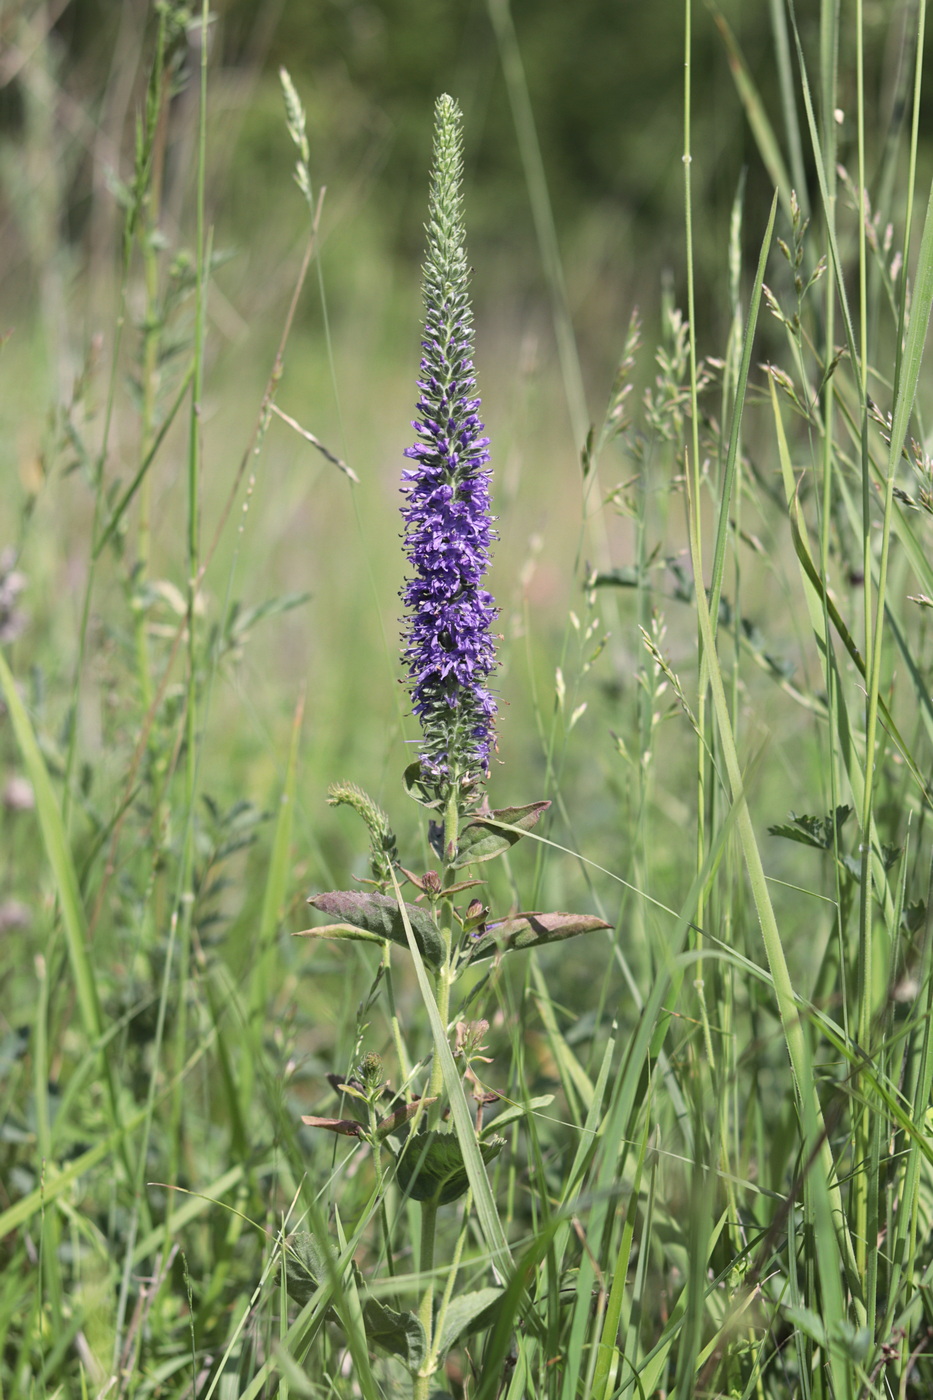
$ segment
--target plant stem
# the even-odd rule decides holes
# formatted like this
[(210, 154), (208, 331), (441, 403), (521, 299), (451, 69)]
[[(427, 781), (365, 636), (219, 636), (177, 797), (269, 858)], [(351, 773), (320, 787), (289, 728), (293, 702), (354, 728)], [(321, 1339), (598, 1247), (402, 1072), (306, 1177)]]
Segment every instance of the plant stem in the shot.
[[(200, 25), (200, 82), (196, 201), (197, 255), (195, 273), (195, 318), (191, 407), (188, 436), (186, 537), (188, 574), (186, 605), (187, 674), (185, 680), (185, 761), (184, 770), (185, 822), (176, 898), (178, 913), (178, 1003), (174, 1034), (176, 1065), (184, 1064), (188, 1027), (188, 1002), (186, 991), (190, 975), (194, 908), (195, 844), (195, 811), (199, 760), (198, 733), (199, 707), (198, 703), (197, 602), (200, 580), (200, 517), (201, 417), (203, 389), (207, 286), (211, 256), (205, 221), (207, 67), (209, 12), (208, 0), (203, 0)], [(170, 1181), (174, 1183), (179, 1170), (184, 1110), (184, 1081), (179, 1077), (170, 1112), (172, 1152)], [(166, 1256), (170, 1243), (166, 1228)]]
[[(418, 1314), (425, 1331), (426, 1349), (423, 1371), (416, 1376), (413, 1394), (414, 1400), (427, 1400), (431, 1376), (437, 1365), (432, 1336), (434, 1296), (434, 1281), (433, 1277), (437, 1205), (426, 1201), (422, 1208), (422, 1225), (420, 1269), (426, 1283)], [(444, 960), (435, 980), (435, 993), (440, 1023), (446, 1033), (449, 1020), (450, 990), (454, 974), (454, 913), (452, 896), (446, 893), (440, 903), (439, 927), (444, 946)], [(444, 848), (443, 889), (447, 892), (456, 880), (455, 866), (460, 816), (460, 781), (455, 770), (451, 775), (444, 825)], [(441, 1105), (440, 1100), (444, 1085), (441, 1057), (436, 1048), (433, 1061), (428, 1097), (438, 1100), (429, 1107), (431, 1126), (440, 1121)]]
[(413, 1390), (413, 1400), (428, 1400), (430, 1381), (434, 1366), (432, 1339), (432, 1330), (434, 1295), (434, 1260), (437, 1206), (434, 1202), (423, 1202), (422, 1208), (420, 1262), (420, 1273), (426, 1279), (418, 1314), (424, 1330), (426, 1341), (425, 1363), (422, 1371), (415, 1378)]
[(469, 1190), (464, 1199), (462, 1225), (450, 1264), (447, 1279), (438, 1309), (434, 1336), (432, 1338), (429, 1357), (429, 1365), (435, 1370), (438, 1362), (438, 1341), (443, 1331), (444, 1324), (458, 1273), (459, 1267), (469, 1228), (469, 1218), (472, 1205), (472, 1190)]
[(384, 983), (393, 1040), (403, 1081), (407, 1082), (411, 1074), (411, 1063), (403, 1040), (399, 1018), (394, 996), (391, 972), (391, 947), (387, 941), (383, 950), (382, 962), (384, 970)]
[[(147, 112), (148, 138), (151, 143), (150, 180), (140, 215), (141, 239), (145, 274), (146, 303), (141, 374), (142, 390), (140, 464), (150, 455), (158, 432), (156, 421), (159, 380), (159, 361), (163, 329), (159, 280), (160, 260), (158, 235), (161, 206), (168, 110), (165, 82), (166, 25), (164, 12), (160, 12), (152, 82), (155, 90)], [(142, 598), (148, 578), (150, 561), (152, 484), (151, 473), (147, 471), (140, 482), (137, 533), (137, 558), (133, 579), (136, 606), (134, 627), (141, 710), (147, 711), (152, 702), (153, 691), (148, 640), (148, 616)]]
[[(454, 926), (455, 920), (452, 897), (447, 893), (440, 902), (439, 928), (445, 951), (444, 960), (435, 980), (435, 993), (440, 1020), (446, 1031), (449, 1020), (450, 988), (454, 977), (453, 957), (454, 953)], [(455, 865), (460, 816), (459, 792), (460, 788), (459, 775), (454, 771), (451, 775), (449, 794), (445, 810), (444, 833), (444, 862), (442, 882), (445, 892), (453, 885), (456, 879)], [(443, 1073), (439, 1055), (435, 1053), (428, 1095), (437, 1098), (443, 1089)], [(439, 1105), (432, 1105), (432, 1117), (436, 1118)]]
[(379, 1116), (374, 1103), (370, 1102), (368, 1106), (370, 1141), (379, 1200), (380, 1220), (384, 1243), (387, 1268), (390, 1276), (394, 1276), (395, 1271), (392, 1256), (391, 1233), (385, 1199), (386, 1186), (382, 1156), (382, 1149), (378, 1133)]

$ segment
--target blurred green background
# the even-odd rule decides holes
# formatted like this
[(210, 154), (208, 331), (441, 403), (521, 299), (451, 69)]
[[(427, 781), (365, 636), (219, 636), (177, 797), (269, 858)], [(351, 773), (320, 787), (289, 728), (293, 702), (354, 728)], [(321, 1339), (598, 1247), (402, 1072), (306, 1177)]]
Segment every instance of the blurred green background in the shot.
[[(632, 561), (632, 524), (609, 513), (584, 529), (579, 451), (589, 421), (601, 418), (633, 306), (643, 314), (645, 346), (634, 374), (640, 387), (652, 379), (663, 303), (685, 306), (682, 149), (683, 16), (681, 6), (557, 0), (475, 3), (270, 0), (218, 5), (210, 35), (207, 211), (218, 265), (209, 300), (202, 521), (211, 538), (255, 419), (307, 235), (307, 213), (295, 187), (277, 68), (286, 63), (307, 109), (313, 180), (325, 187), (319, 259), (305, 289), (278, 396), (279, 405), (355, 469), (358, 489), (277, 419), (266, 432), (240, 530), (227, 528), (207, 584), (206, 605), (215, 622), (233, 599), (253, 608), (284, 594), (311, 592), (309, 603), (256, 626), (243, 650), (227, 657), (205, 741), (205, 789), (262, 801), (276, 790), (291, 711), (306, 684), (304, 840), (321, 829), (325, 783), (344, 776), (375, 790), (401, 820), (396, 782), (415, 736), (397, 671), (397, 593), (402, 577), (396, 487), (413, 411), (420, 317), (419, 275), (434, 96), (448, 89), (464, 106), (467, 160), (466, 217), (474, 276), (479, 384), (493, 445), (500, 538), (491, 582), (503, 610), (501, 759), (491, 784), (494, 803), (533, 799), (546, 774), (540, 723), (553, 709), (554, 675), (588, 563), (624, 567)], [(19, 644), (19, 671), (33, 667), (41, 724), (60, 735), (67, 724), (92, 501), (81, 465), (102, 441), (121, 274), (121, 186), (132, 178), (134, 136), (152, 55), (155, 7), (148, 3), (7, 4), (2, 8), (0, 278), (6, 339), (0, 449), (0, 542), (16, 549), (31, 626)], [(772, 192), (738, 98), (722, 29), (710, 7), (696, 7), (693, 52), (693, 166), (698, 325), (701, 352), (722, 355), (731, 320), (728, 258), (730, 213), (742, 180), (745, 263), (755, 259)], [(640, 644), (626, 598), (605, 598), (610, 643), (581, 696), (590, 703), (564, 759), (596, 841), (612, 823), (614, 732), (623, 732)], [(113, 572), (94, 586), (95, 660), (83, 677), (82, 752), (90, 768), (124, 768), (133, 733), (122, 730), (121, 666), (131, 621), (132, 534)], [(192, 250), (199, 52), (195, 25), (176, 36), (161, 215), (162, 273)], [(162, 587), (153, 626), (173, 626), (171, 590), (183, 587), (184, 431), (171, 432), (153, 468), (153, 579)], [(134, 365), (143, 328), (142, 268), (133, 254), (105, 472), (116, 490), (131, 477), (140, 450)], [(902, 88), (898, 44), (910, 10), (866, 6), (868, 81), (879, 120), (868, 156), (877, 172)], [(548, 275), (532, 199), (543, 194), (523, 155), (513, 102), (524, 73), (580, 369), (561, 361), (554, 332), (561, 299)], [(722, 7), (777, 132), (783, 132), (770, 5), (729, 3)], [(674, 663), (691, 667), (695, 622), (675, 601), (667, 612)], [(681, 844), (684, 815), (676, 801), (686, 749), (664, 783), (672, 839)], [(793, 803), (793, 765), (775, 767), (777, 816)], [(633, 475), (631, 462), (604, 462), (601, 490)], [(665, 502), (674, 468), (659, 462), (649, 489)], [(798, 645), (792, 622), (775, 622), (774, 652)], [(775, 740), (796, 738), (796, 715), (775, 715)], [(815, 44), (816, 7), (800, 13), (804, 44)], [(674, 501), (667, 550), (676, 554), (681, 506)], [(340, 866), (356, 856), (334, 836), (328, 850)], [(844, 132), (855, 93), (842, 89), (839, 119)], [(184, 307), (175, 323), (180, 346), (191, 331)], [(173, 364), (165, 362), (163, 397), (171, 397)], [(762, 323), (761, 359), (774, 331)], [(513, 63), (512, 98), (502, 65)]]

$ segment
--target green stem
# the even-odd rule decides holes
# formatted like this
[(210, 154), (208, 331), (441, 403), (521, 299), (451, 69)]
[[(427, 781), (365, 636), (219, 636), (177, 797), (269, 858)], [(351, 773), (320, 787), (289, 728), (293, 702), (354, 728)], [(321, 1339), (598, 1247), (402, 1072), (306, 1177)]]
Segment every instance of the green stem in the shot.
[[(200, 581), (200, 540), (199, 517), (202, 406), (207, 285), (211, 255), (205, 220), (208, 25), (210, 16), (208, 0), (203, 0), (201, 11), (201, 56), (196, 200), (197, 254), (195, 274), (195, 318), (191, 410), (189, 422), (187, 477), (188, 490), (186, 531), (188, 574), (186, 608), (187, 636), (187, 664), (184, 729), (185, 739), (185, 766), (184, 770), (185, 820), (177, 893), (178, 923), (178, 1004), (174, 1036), (176, 1065), (184, 1065), (188, 1028), (188, 1003), (186, 992), (190, 973), (195, 893), (195, 809), (199, 758), (198, 739), (198, 671), (196, 609)], [(179, 1171), (185, 1086), (179, 1077), (170, 1113), (171, 1170), (168, 1181), (175, 1183)]]
[[(159, 359), (163, 329), (159, 295), (159, 274), (160, 260), (158, 235), (161, 206), (168, 107), (164, 82), (166, 30), (164, 13), (160, 13), (154, 69), (155, 98), (148, 116), (156, 125), (149, 134), (152, 143), (150, 184), (145, 196), (144, 216), (140, 221), (146, 292), (146, 307), (141, 379), (143, 396), (141, 413), (140, 464), (151, 454), (157, 434), (156, 418), (159, 381)], [(141, 708), (144, 712), (150, 708), (153, 693), (148, 638), (148, 616), (141, 599), (149, 574), (151, 542), (151, 473), (146, 471), (140, 484), (137, 532), (137, 558), (133, 590), (137, 597), (134, 630)]]
[[(419, 1310), (419, 1318), (424, 1328), (426, 1343), (425, 1362), (421, 1372), (416, 1376), (413, 1392), (414, 1400), (427, 1400), (431, 1378), (437, 1366), (432, 1332), (434, 1299), (434, 1259), (437, 1205), (426, 1201), (422, 1207), (422, 1224), (420, 1269), (425, 1285)], [(455, 916), (452, 896), (445, 892), (439, 904), (439, 926), (444, 948), (444, 960), (435, 980), (435, 995), (440, 1022), (446, 1035), (450, 1013), (450, 990), (454, 977), (455, 944), (454, 939)], [(456, 879), (455, 866), (460, 817), (459, 793), (461, 784), (455, 770), (451, 775), (444, 825), (444, 859), (442, 885), (443, 891), (449, 891)], [(444, 1086), (443, 1068), (440, 1053), (436, 1047), (427, 1097), (438, 1100), (429, 1109), (431, 1125), (435, 1127), (440, 1120), (441, 1097)]]
[[(445, 894), (439, 904), (439, 929), (444, 947), (444, 960), (435, 980), (435, 993), (440, 1020), (446, 1031), (449, 1021), (450, 989), (455, 976), (454, 959), (454, 933), (455, 919), (452, 895)], [(459, 775), (454, 771), (451, 775), (444, 824), (444, 859), (442, 887), (447, 892), (456, 880), (455, 866), (460, 817), (459, 795), (460, 789)], [(429, 1097), (439, 1097), (443, 1088), (443, 1072), (439, 1054), (435, 1053), (429, 1089)], [(432, 1120), (437, 1118), (438, 1104), (432, 1106)]]
[(386, 1262), (389, 1275), (394, 1277), (394, 1268), (392, 1255), (391, 1234), (385, 1200), (385, 1181), (381, 1145), (378, 1135), (379, 1115), (374, 1104), (369, 1102), (368, 1108), (370, 1141), (378, 1192), (380, 1220), (384, 1243)]
[(437, 1206), (433, 1201), (422, 1203), (420, 1271), (425, 1280), (425, 1284), (418, 1315), (424, 1329), (426, 1344), (425, 1362), (422, 1370), (415, 1378), (413, 1390), (413, 1400), (428, 1400), (431, 1378), (435, 1365), (433, 1356), (432, 1333), (434, 1295), (434, 1261)]
[(462, 1225), (450, 1264), (447, 1279), (438, 1309), (436, 1323), (428, 1357), (428, 1365), (431, 1370), (436, 1369), (439, 1360), (438, 1351), (438, 1340), (442, 1334), (459, 1267), (469, 1228), (469, 1218), (472, 1205), (472, 1190), (469, 1190), (464, 1199)]
[[(444, 858), (442, 884), (443, 893), (439, 906), (439, 928), (444, 948), (444, 960), (435, 980), (435, 996), (440, 1023), (446, 1036), (450, 1013), (450, 990), (455, 974), (454, 961), (456, 954), (454, 937), (455, 921), (453, 898), (449, 891), (456, 880), (455, 866), (460, 818), (460, 777), (454, 770), (451, 774), (444, 823)], [(414, 1400), (428, 1400), (431, 1377), (438, 1366), (433, 1344), (434, 1262), (437, 1204), (425, 1201), (422, 1206), (422, 1221), (420, 1271), (425, 1283), (418, 1316), (424, 1328), (426, 1343), (425, 1364), (416, 1377), (413, 1392)], [(436, 1047), (427, 1097), (438, 1100), (429, 1109), (431, 1126), (439, 1123), (444, 1079), (440, 1053)]]
[[(435, 984), (435, 993), (439, 1016), (442, 1024), (446, 1028), (449, 1022), (449, 1010), (451, 978), (450, 973), (450, 927), (444, 920), (446, 927), (442, 927), (446, 953), (445, 961), (437, 976)], [(432, 1071), (428, 1094), (429, 1098), (439, 1098), (443, 1089), (443, 1072), (439, 1054), (435, 1053), (432, 1065)], [(440, 1103), (431, 1105), (432, 1110), (439, 1110)], [(431, 1112), (432, 1120), (438, 1116), (438, 1112)]]
[(384, 983), (389, 1013), (389, 1018), (394, 1045), (403, 1082), (407, 1083), (411, 1075), (411, 1063), (402, 1037), (401, 1026), (395, 1001), (391, 972), (391, 946), (388, 941), (384, 944), (382, 960), (384, 971)]

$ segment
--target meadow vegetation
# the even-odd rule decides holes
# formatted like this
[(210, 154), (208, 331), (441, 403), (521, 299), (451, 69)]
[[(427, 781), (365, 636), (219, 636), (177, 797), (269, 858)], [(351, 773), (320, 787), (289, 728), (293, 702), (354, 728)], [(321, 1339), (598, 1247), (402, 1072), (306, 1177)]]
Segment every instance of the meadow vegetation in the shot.
[[(579, 31), (534, 29), (530, 5), (467, 5), (463, 26), (415, 5), (426, 53), (387, 4), (328, 10), (318, 37), (328, 56), (302, 72), (299, 5), (256, 27), (249, 6), (126, 5), (94, 34), (87, 7), (14, 4), (3, 9), (4, 368), (0, 566), (0, 1400), (24, 1397), (582, 1397), (918, 1398), (933, 1388), (932, 874), (933, 468), (924, 350), (933, 292), (924, 6), (814, 7), (804, 25), (776, 2), (735, 32), (714, 4), (680, 16), (657, 122), (612, 145), (611, 42), (631, 33), (596, 0), (580, 7)], [(462, 101), (479, 388), (494, 458), (497, 743), (487, 787), (493, 809), (551, 803), (514, 849), (476, 869), (495, 913), (572, 909), (593, 918), (586, 935), (476, 960), (452, 987), (447, 1043), (423, 961), (409, 947), (292, 937), (314, 923), (306, 899), (371, 876), (365, 828), (387, 812), (402, 866), (423, 877), (444, 855), (402, 779), (418, 736), (399, 662), (400, 478), (416, 396), (421, 248), (435, 97), (448, 90)], [(390, 1082), (402, 1128), (429, 1087), (452, 1102), (453, 1050), (497, 1100), (483, 1107), (485, 1135), (430, 1111), (462, 1155), (469, 1192), (426, 1213), (394, 1155), (302, 1120), (348, 1121)], [(601, 98), (587, 115), (558, 55), (574, 41)], [(403, 86), (406, 114), (388, 134), (377, 115)], [(633, 207), (617, 197), (623, 149), (633, 168)], [(542, 91), (551, 64), (565, 80), (552, 109)], [(583, 150), (593, 201), (565, 148)], [(644, 7), (652, 55), (659, 7)]]

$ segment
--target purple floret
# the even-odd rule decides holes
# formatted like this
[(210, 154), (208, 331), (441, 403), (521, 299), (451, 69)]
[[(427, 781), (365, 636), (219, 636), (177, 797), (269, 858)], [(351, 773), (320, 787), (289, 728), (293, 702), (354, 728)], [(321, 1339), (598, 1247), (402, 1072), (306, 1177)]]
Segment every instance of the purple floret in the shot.
[(438, 791), (451, 782), (467, 787), (488, 774), (497, 707), (486, 682), (496, 664), (492, 627), (498, 614), (492, 595), (482, 586), (494, 534), (490, 512), (489, 438), (485, 437), (473, 368), (472, 318), (468, 290), (469, 276), (461, 211), (462, 164), (459, 108), (444, 96), (437, 103), (434, 158), (424, 278), (425, 322), (415, 428), (419, 441), (404, 454), (413, 464), (402, 472), (403, 514), (410, 574), (401, 595), (408, 610), (403, 631), (403, 657), (408, 668), (413, 707), (422, 724), (421, 773)]
[(452, 344), (459, 360), (450, 372), (438, 339), (424, 339), (418, 406), (422, 418), (412, 424), (421, 440), (404, 454), (418, 465), (403, 471), (405, 540), (412, 573), (401, 595), (409, 611), (405, 626), (403, 658), (408, 666), (414, 709), (425, 731), (421, 765), (431, 776), (447, 776), (452, 757), (462, 777), (488, 773), (496, 704), (485, 683), (496, 663), (492, 627), (499, 612), (490, 593), (483, 586), (493, 534), (490, 512), (489, 440), (478, 417), (468, 338)]

